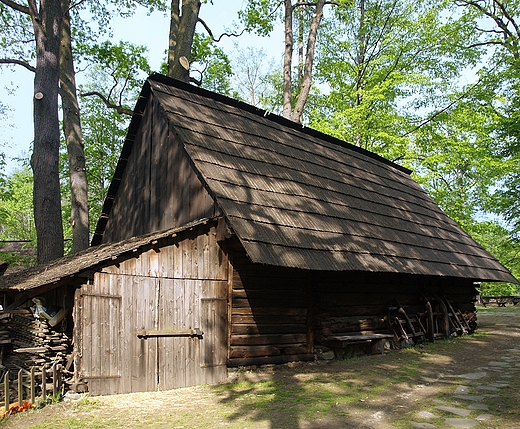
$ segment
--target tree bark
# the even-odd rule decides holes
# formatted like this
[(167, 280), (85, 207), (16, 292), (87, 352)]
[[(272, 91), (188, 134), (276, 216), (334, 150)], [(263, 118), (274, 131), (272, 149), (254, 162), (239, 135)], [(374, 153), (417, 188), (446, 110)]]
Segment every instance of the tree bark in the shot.
[(285, 48), (284, 52), (283, 75), (284, 82), (283, 89), (283, 117), (291, 119), (292, 107), (292, 59), (294, 38), (293, 35), (293, 24), (292, 20), (293, 8), (291, 0), (285, 0), (285, 16), (284, 20), (285, 36)]
[(312, 71), (315, 54), (315, 49), (318, 29), (323, 15), (323, 8), (326, 0), (318, 0), (315, 7), (315, 11), (311, 23), (307, 43), (303, 79), (295, 106), (292, 115), (292, 120), (301, 123), (303, 119), (303, 110), (309, 95), (312, 83)]
[(190, 79), (189, 72), (189, 64), (194, 35), (201, 4), (201, 0), (182, 0), (182, 7), (179, 0), (172, 0), (171, 5), (171, 12), (168, 57), (168, 76), (189, 83)]
[(63, 128), (67, 147), (71, 196), (71, 214), (70, 221), (72, 228), (72, 248), (73, 254), (89, 247), (88, 193), (86, 172), (85, 157), (80, 118), (80, 111), (78, 102), (71, 42), (70, 0), (62, 0), (62, 8), (63, 18), (61, 32), (60, 65), (60, 90), (63, 114)]
[(64, 243), (62, 222), (61, 201), (58, 164), (59, 160), (60, 132), (58, 112), (60, 31), (62, 18), (61, 0), (41, 0), (39, 10), (35, 0), (28, 0), (36, 41), (36, 69), (34, 81), (34, 146), (31, 161), (34, 177), (34, 214), (37, 237), (37, 259), (39, 264), (46, 263), (63, 256)]

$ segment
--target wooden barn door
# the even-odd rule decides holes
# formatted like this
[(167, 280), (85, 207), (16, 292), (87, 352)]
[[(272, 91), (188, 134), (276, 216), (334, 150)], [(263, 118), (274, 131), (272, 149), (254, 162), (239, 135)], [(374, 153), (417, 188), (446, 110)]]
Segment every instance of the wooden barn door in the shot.
[(89, 390), (95, 395), (119, 393), (122, 373), (120, 346), (120, 339), (122, 330), (122, 296), (112, 292), (110, 278), (104, 277), (102, 283), (95, 288), (91, 285), (85, 285), (81, 288), (79, 311), (81, 331), (79, 348), (81, 359), (80, 378), (87, 382)]
[[(158, 369), (159, 389), (164, 390), (206, 383), (210, 384), (224, 380), (227, 374), (226, 365), (227, 341), (227, 313), (226, 282), (205, 280), (171, 279), (161, 279), (159, 288), (158, 331), (171, 332), (179, 332), (179, 336), (170, 336), (158, 337)], [(201, 335), (186, 335), (191, 331), (198, 331)]]
[[(203, 280), (171, 279), (96, 273), (94, 285), (86, 285), (82, 288), (81, 319), (82, 333), (81, 356), (81, 375), (87, 382), (92, 395), (162, 390), (221, 381), (226, 378), (227, 328), (227, 282)], [(202, 336), (190, 335), (190, 330), (202, 332)]]

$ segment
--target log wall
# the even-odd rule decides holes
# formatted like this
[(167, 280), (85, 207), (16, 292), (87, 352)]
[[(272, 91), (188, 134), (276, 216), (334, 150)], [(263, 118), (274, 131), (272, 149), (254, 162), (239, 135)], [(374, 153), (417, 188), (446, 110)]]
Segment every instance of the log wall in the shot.
[(366, 273), (352, 272), (350, 273), (328, 273), (315, 281), (314, 298), (315, 305), (313, 325), (316, 331), (315, 335), (316, 343), (320, 343), (328, 336), (335, 334), (345, 334), (359, 332), (367, 334), (389, 332), (389, 326), (386, 320), (390, 308), (401, 305), (409, 315), (425, 312), (426, 298), (431, 299), (436, 296), (441, 296), (451, 301), (455, 307), (465, 312), (474, 313), (474, 300), (477, 292), (471, 280), (461, 279), (391, 274)]
[(315, 345), (323, 344), (330, 335), (391, 333), (387, 318), (391, 308), (401, 305), (412, 315), (425, 311), (426, 297), (441, 296), (450, 300), (456, 308), (473, 313), (476, 290), (470, 280), (405, 275), (352, 272), (316, 272), (269, 267), (250, 263), (244, 252), (235, 245), (232, 255), (233, 270), (231, 288), (229, 351), (229, 365), (247, 365), (284, 362), (291, 360), (309, 359), (313, 354)]
[(251, 264), (244, 252), (233, 252), (233, 275), (231, 285), (229, 352), (229, 364), (233, 366), (283, 362), (313, 359), (313, 348), (312, 331), (309, 324), (310, 306), (309, 285), (305, 272)]

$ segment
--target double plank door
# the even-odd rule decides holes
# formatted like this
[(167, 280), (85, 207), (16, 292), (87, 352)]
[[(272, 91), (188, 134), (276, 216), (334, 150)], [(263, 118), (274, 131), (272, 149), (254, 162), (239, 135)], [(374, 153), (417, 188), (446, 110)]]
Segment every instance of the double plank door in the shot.
[(82, 286), (80, 290), (79, 325), (80, 376), (87, 384), (91, 395), (163, 390), (201, 384), (210, 384), (222, 381), (226, 378), (227, 338), (227, 281), (158, 278), (101, 273), (96, 273), (92, 284)]

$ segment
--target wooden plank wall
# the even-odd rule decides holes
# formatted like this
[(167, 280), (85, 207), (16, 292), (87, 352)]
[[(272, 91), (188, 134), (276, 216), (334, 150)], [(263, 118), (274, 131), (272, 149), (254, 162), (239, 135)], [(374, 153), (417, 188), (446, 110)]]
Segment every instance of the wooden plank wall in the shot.
[[(163, 247), (152, 249), (125, 260), (119, 261), (95, 274), (93, 283), (82, 286), (80, 324), (81, 375), (88, 383), (89, 390), (92, 395), (149, 391), (220, 382), (227, 377), (227, 325), (228, 261), (225, 254), (217, 243), (216, 229), (201, 226)], [(194, 337), (158, 337), (138, 338), (137, 333), (146, 330), (197, 329), (204, 331), (202, 339)]]
[(234, 251), (232, 255), (233, 274), (231, 291), (232, 299), (230, 314), (229, 364), (233, 366), (272, 363), (311, 359), (313, 355), (313, 343), (309, 323), (309, 308), (311, 303), (309, 297), (309, 284), (304, 271), (290, 270), (251, 264), (244, 252)]
[(204, 187), (193, 170), (188, 157), (174, 129), (168, 122), (161, 108), (152, 95), (145, 111), (114, 202), (102, 241), (106, 243), (186, 224), (197, 219), (214, 216), (217, 210), (213, 200)]

